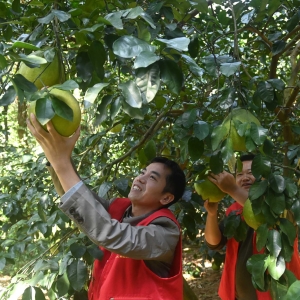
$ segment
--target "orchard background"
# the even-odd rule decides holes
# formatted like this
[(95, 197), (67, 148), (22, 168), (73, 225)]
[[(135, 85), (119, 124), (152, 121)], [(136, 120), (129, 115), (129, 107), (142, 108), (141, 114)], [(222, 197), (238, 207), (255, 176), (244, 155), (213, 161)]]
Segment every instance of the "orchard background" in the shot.
[[(27, 108), (29, 102), (37, 99), (41, 92), (17, 72), (22, 62), (32, 67), (53, 59), (56, 54), (63, 65), (59, 76), (66, 79), (59, 88), (72, 91), (80, 103), (82, 114), (82, 133), (73, 155), (74, 161), (83, 180), (102, 197), (127, 196), (132, 179), (155, 155), (165, 155), (179, 162), (187, 177), (188, 185), (182, 201), (172, 208), (182, 226), (185, 243), (196, 245), (203, 262), (208, 259), (218, 266), (222, 263), (223, 255), (208, 251), (203, 242), (203, 229), (205, 222), (203, 199), (195, 192), (194, 185), (198, 175), (209, 169), (216, 173), (226, 170), (232, 171), (238, 154), (230, 134), (233, 126), (245, 142), (245, 150), (257, 154), (251, 170), (258, 180), (250, 192), (254, 213), (264, 213), (267, 222), (258, 229), (258, 243), (265, 253), (259, 256), (253, 256), (249, 264), (254, 286), (262, 291), (271, 288), (273, 299), (296, 299), (300, 289), (300, 284), (290, 272), (286, 271), (284, 262), (289, 260), (300, 221), (300, 206), (298, 186), (300, 148), (299, 102), (300, 0), (218, 0), (214, 1), (198, 0), (190, 1), (170, 0), (162, 1), (90, 0), (84, 1), (10, 0), (0, 2), (0, 165), (0, 220), (1, 224), (0, 257), (0, 270), (13, 276), (12, 282), (2, 294), (0, 299), (43, 299), (47, 296), (51, 299), (85, 299), (87, 284), (93, 259), (102, 256), (97, 249), (58, 209), (59, 199), (54, 189), (45, 165), (45, 157), (26, 128)], [(235, 121), (227, 132), (220, 124), (234, 107), (246, 109), (258, 119), (260, 124)], [(227, 221), (227, 236), (243, 239), (246, 228), (237, 216)], [(37, 50), (45, 50), (44, 61), (27, 56)], [(232, 200), (226, 197), (220, 204), (220, 216)], [(197, 274), (196, 268), (189, 272)], [(43, 112), (48, 117), (46, 108)]]

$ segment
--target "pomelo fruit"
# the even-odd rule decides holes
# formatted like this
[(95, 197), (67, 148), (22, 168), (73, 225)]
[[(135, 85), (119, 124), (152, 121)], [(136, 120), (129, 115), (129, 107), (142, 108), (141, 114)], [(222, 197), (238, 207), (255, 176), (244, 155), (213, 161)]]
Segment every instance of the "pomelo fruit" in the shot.
[[(60, 90), (56, 88), (49, 89), (49, 93), (55, 97), (59, 100), (65, 103), (72, 109), (73, 113), (73, 120), (71, 121), (63, 118), (56, 114), (51, 120), (55, 129), (60, 135), (68, 137), (72, 135), (77, 129), (80, 124), (81, 118), (81, 113), (78, 101), (69, 91)], [(28, 110), (29, 116), (32, 112), (36, 115), (35, 107), (36, 105), (36, 101), (31, 101)], [(42, 127), (46, 130), (46, 125)]]
[[(25, 63), (21, 62), (20, 67), (18, 73), (22, 75), (29, 81), (35, 84), (38, 89), (42, 89), (43, 87), (52, 86), (61, 83), (65, 81), (65, 77), (63, 65), (59, 65), (58, 55), (55, 55), (53, 61), (45, 64), (41, 64), (40, 67), (32, 68), (28, 67)], [(43, 57), (44, 53), (43, 51), (37, 51), (30, 54), (36, 56)], [(61, 67), (62, 76), (60, 76), (60, 69)]]
[(224, 125), (229, 133), (227, 138), (230, 138), (232, 141), (233, 150), (236, 151), (246, 151), (247, 149), (246, 147), (245, 136), (241, 136), (238, 134), (237, 129), (235, 126), (235, 121), (239, 121), (242, 123), (249, 123), (249, 126), (251, 122), (255, 123), (256, 125), (260, 125), (260, 123), (258, 119), (251, 113), (248, 110), (240, 108), (237, 108), (232, 110), (222, 123), (223, 127)]
[(121, 132), (121, 131), (123, 127), (123, 125), (122, 124), (119, 124), (115, 125), (115, 126), (111, 128), (110, 132), (113, 133), (117, 133)]
[(197, 193), (201, 196), (203, 200), (209, 200), (209, 202), (219, 202), (226, 194), (222, 191), (213, 183), (207, 178), (207, 175), (205, 175), (205, 176), (203, 179), (205, 180), (199, 183), (195, 183), (194, 186)]
[(263, 214), (261, 213), (255, 215), (252, 208), (252, 204), (250, 199), (247, 199), (244, 205), (243, 210), (243, 216), (246, 223), (255, 230), (261, 225), (265, 223), (265, 218)]

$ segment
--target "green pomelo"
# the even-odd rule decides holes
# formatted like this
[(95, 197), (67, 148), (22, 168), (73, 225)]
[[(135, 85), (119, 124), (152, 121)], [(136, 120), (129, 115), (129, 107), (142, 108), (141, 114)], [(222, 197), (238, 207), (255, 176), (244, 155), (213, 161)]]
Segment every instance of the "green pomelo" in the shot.
[[(61, 83), (65, 81), (65, 77), (63, 65), (61, 65), (61, 70), (62, 76), (60, 76), (60, 69), (58, 55), (55, 56), (52, 62), (40, 65), (40, 67), (34, 68), (29, 68), (26, 64), (22, 62), (18, 71), (18, 73), (22, 75), (29, 81), (35, 84), (38, 89), (42, 89), (43, 87), (52, 86)], [(43, 51), (39, 51), (31, 53), (36, 56), (43, 57)]]
[(213, 183), (205, 176), (204, 181), (203, 181), (199, 183), (195, 183), (194, 186), (197, 193), (201, 196), (203, 200), (209, 200), (209, 202), (218, 202), (222, 200), (226, 194), (222, 191)]
[(252, 204), (250, 199), (247, 199), (244, 205), (243, 210), (243, 216), (246, 223), (255, 230), (261, 225), (265, 223), (265, 218), (263, 214), (261, 213), (254, 215), (253, 209), (252, 208)]
[[(73, 113), (73, 120), (71, 121), (65, 119), (57, 115), (54, 116), (51, 120), (55, 129), (60, 135), (68, 137), (72, 135), (77, 129), (80, 124), (81, 120), (81, 113), (78, 101), (69, 91), (65, 91), (54, 88), (48, 92), (59, 100), (65, 103), (72, 109)], [(36, 101), (32, 101), (29, 106), (28, 113), (33, 113), (36, 115), (35, 107), (36, 105)], [(46, 125), (42, 127), (46, 130)]]
[(123, 125), (122, 124), (118, 124), (116, 125), (112, 128), (111, 128), (110, 132), (113, 133), (117, 133), (121, 132), (121, 131), (123, 127)]
[(249, 123), (253, 122), (257, 125), (261, 125), (258, 119), (252, 114), (247, 110), (239, 108), (237, 108), (232, 110), (230, 114), (225, 118), (222, 124), (226, 127), (228, 132), (229, 132), (229, 136), (228, 136), (232, 141), (233, 150), (236, 151), (245, 151), (247, 150), (244, 136), (240, 136), (237, 131), (234, 121), (239, 121), (242, 123)]

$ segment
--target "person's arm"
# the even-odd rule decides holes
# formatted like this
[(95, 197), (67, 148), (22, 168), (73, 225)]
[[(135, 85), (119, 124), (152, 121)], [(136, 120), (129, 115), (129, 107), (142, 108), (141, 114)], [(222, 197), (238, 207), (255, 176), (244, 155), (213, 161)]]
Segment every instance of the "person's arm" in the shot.
[(211, 245), (217, 245), (221, 242), (222, 236), (218, 223), (218, 213), (217, 215), (218, 207), (218, 203), (212, 203), (207, 200), (204, 202), (204, 206), (207, 212), (207, 215), (205, 229), (205, 240)]
[(60, 208), (79, 228), (83, 232), (96, 244), (101, 246), (115, 253), (128, 257), (136, 259), (165, 261), (170, 263), (180, 235), (179, 227), (172, 221), (167, 218), (159, 218), (147, 226), (133, 226), (128, 223), (121, 223), (114, 219), (112, 219), (101, 203), (95, 200), (93, 193), (83, 184), (80, 188), (60, 205)]
[(47, 123), (47, 128), (48, 132), (43, 129), (37, 120), (33, 113), (30, 116), (30, 122), (28, 119), (27, 124), (28, 128), (41, 146), (49, 162), (53, 168), (64, 191), (68, 191), (74, 185), (81, 181), (80, 177), (78, 175), (74, 169), (71, 160), (71, 155), (76, 142), (79, 137), (80, 133), (80, 128), (70, 137), (64, 137), (58, 134), (52, 125), (51, 121)]
[(216, 185), (224, 192), (228, 194), (230, 196), (237, 202), (241, 205), (244, 206), (244, 204), (248, 198), (248, 191), (241, 187), (236, 184), (236, 181), (233, 175), (225, 171), (222, 172), (218, 174), (215, 174), (211, 173), (208, 177), (209, 180)]

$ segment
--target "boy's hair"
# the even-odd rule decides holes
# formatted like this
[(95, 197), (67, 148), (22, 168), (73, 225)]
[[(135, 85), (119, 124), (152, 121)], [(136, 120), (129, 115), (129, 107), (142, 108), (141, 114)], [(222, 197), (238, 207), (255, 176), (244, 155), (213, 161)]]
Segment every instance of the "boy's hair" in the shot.
[(160, 163), (165, 165), (171, 172), (166, 178), (166, 185), (163, 191), (164, 192), (168, 192), (174, 195), (174, 200), (165, 206), (166, 207), (167, 207), (175, 203), (182, 197), (185, 190), (186, 184), (186, 178), (184, 173), (180, 167), (176, 162), (165, 157), (154, 157), (156, 158), (152, 159), (151, 163)]
[(248, 154), (244, 154), (239, 157), (236, 162), (235, 168), (235, 172), (240, 171), (241, 171), (242, 167), (242, 162), (247, 161), (253, 161), (253, 160), (255, 157), (255, 155), (251, 153), (246, 153)]
[(255, 157), (255, 155), (251, 153), (246, 154), (242, 155), (241, 154), (240, 158), (239, 158), (241, 162), (246, 161), (252, 161)]

